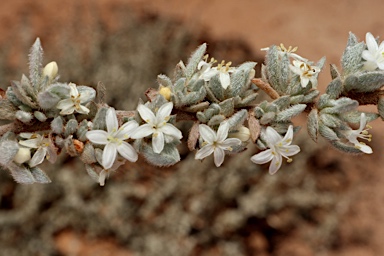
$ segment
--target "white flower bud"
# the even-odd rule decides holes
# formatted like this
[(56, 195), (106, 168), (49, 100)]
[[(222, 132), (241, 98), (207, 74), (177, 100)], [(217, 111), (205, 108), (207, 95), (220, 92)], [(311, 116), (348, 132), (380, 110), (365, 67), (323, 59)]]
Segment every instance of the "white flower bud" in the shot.
[(54, 79), (56, 76), (58, 72), (58, 66), (56, 62), (54, 61), (49, 63), (44, 67), (43, 72), (43, 77), (47, 76), (50, 80)]
[(31, 159), (31, 155), (30, 148), (19, 148), (19, 149), (13, 160), (15, 163), (22, 164), (30, 160)]
[(250, 138), (250, 131), (247, 127), (243, 126), (241, 126), (238, 130), (237, 132), (230, 133), (228, 137), (235, 138), (237, 138), (244, 142), (248, 141)]

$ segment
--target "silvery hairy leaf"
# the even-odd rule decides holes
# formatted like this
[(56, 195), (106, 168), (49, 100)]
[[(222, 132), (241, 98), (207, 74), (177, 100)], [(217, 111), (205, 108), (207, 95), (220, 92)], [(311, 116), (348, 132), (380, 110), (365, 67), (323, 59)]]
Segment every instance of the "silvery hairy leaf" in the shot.
[(334, 130), (324, 124), (320, 122), (319, 123), (319, 130), (318, 130), (322, 137), (323, 137), (329, 141), (332, 141), (339, 140), (338, 136), (337, 135)]
[(34, 113), (33, 113), (36, 119), (40, 121), (41, 122), (45, 122), (47, 120), (47, 116), (42, 112), (38, 111), (34, 111)]
[(208, 101), (203, 101), (205, 102), (201, 102), (191, 106), (185, 107), (183, 109), (184, 111), (189, 112), (196, 113), (194, 112), (202, 111), (208, 108), (210, 104), (209, 103)]
[(31, 97), (33, 101), (35, 101), (37, 100), (36, 95), (36, 93), (28, 78), (23, 74), (21, 79), (20, 83), (23, 89), (27, 94), (27, 95)]
[(340, 119), (335, 116), (330, 114), (322, 113), (320, 116), (320, 121), (327, 126), (332, 128), (336, 128), (340, 126), (342, 122)]
[(258, 94), (259, 93), (254, 93), (247, 96), (242, 99), (239, 96), (235, 97), (235, 106), (236, 108), (240, 108), (245, 107), (252, 106), (256, 105), (255, 101), (256, 101)]
[(323, 113), (334, 114), (343, 113), (355, 110), (359, 105), (357, 101), (346, 97), (342, 97), (334, 101), (334, 103), (335, 103), (333, 107), (324, 108), (321, 112)]
[(247, 118), (248, 116), (247, 110), (245, 109), (243, 109), (237, 112), (229, 118), (226, 120), (228, 121), (230, 130), (233, 129), (235, 129), (241, 126)]
[(330, 66), (330, 70), (331, 78), (334, 79), (339, 78), (341, 76), (335, 64), (331, 64)]
[(36, 183), (40, 183), (44, 184), (51, 183), (51, 181), (50, 179), (45, 172), (38, 167), (34, 167), (30, 169), (30, 171), (32, 174)]
[(67, 137), (70, 135), (74, 134), (77, 131), (78, 127), (78, 123), (76, 119), (71, 119), (67, 121), (65, 128), (64, 136)]
[(290, 98), (290, 104), (293, 105), (298, 104), (302, 102), (303, 102), (304, 98), (304, 95), (300, 94), (302, 95), (298, 95), (292, 96)]
[(173, 144), (166, 144), (164, 145), (164, 149), (158, 154), (154, 152), (151, 145), (144, 142), (141, 146), (140, 151), (146, 160), (147, 161), (151, 164), (160, 167), (165, 167), (173, 165), (180, 161), (180, 156), (178, 151), (175, 145)]
[(269, 49), (267, 53), (265, 63), (266, 61), (266, 72), (268, 77), (268, 81), (271, 86), (276, 90), (278, 91), (282, 91), (279, 84), (280, 70), (279, 52), (276, 46), (272, 45)]
[(373, 121), (379, 117), (379, 116), (377, 113), (365, 112), (355, 110), (350, 112), (344, 113), (341, 116), (340, 114), (340, 119), (341, 119), (346, 122), (351, 123), (359, 124), (360, 122), (361, 117), (361, 113), (365, 113), (366, 118), (367, 122), (369, 122)]
[(94, 88), (87, 86), (86, 86), (81, 85), (77, 86), (78, 93), (83, 96), (85, 95), (85, 96), (87, 100), (82, 103), (83, 104), (87, 104), (89, 102), (94, 100), (96, 96), (96, 90)]
[(93, 165), (85, 164), (85, 168), (88, 174), (94, 181), (99, 182), (99, 176), (97, 172), (96, 172), (94, 167)]
[(365, 48), (365, 45), (363, 41), (359, 43), (352, 46), (347, 46), (343, 54), (341, 61), (342, 66), (344, 75), (352, 74), (360, 70), (363, 65), (362, 60), (362, 53)]
[(349, 32), (349, 35), (347, 43), (347, 47), (350, 47), (356, 45), (358, 42), (358, 40), (355, 34), (351, 32)]
[(277, 113), (276, 117), (276, 121), (279, 122), (287, 121), (291, 119), (293, 117), (299, 114), (306, 109), (306, 104), (298, 104), (292, 106)]
[(332, 99), (336, 99), (340, 96), (343, 91), (343, 87), (342, 82), (340, 77), (337, 77), (331, 81), (327, 87), (326, 92)]
[(180, 92), (177, 92), (176, 94), (179, 100), (178, 104), (177, 105), (178, 107), (183, 106), (193, 105), (198, 103), (202, 101), (205, 97), (206, 95), (206, 91), (204, 87), (201, 87), (199, 91), (195, 92), (191, 92), (187, 94), (186, 95)]
[(217, 115), (213, 115), (215, 116), (211, 117), (207, 124), (210, 126), (214, 126), (218, 125), (223, 122), (226, 118), (224, 115), (219, 114)]
[(62, 134), (62, 133), (64, 129), (63, 118), (60, 116), (58, 116), (54, 118), (51, 123), (51, 128), (53, 133), (58, 134)]
[(40, 87), (41, 74), (43, 58), (43, 50), (39, 39), (38, 37), (31, 48), (29, 56), (29, 62), (30, 80), (32, 85), (37, 93), (40, 90), (39, 85)]
[(83, 151), (80, 156), (80, 160), (84, 162), (86, 164), (92, 164), (97, 162), (95, 154), (95, 150), (92, 144), (93, 143), (87, 142), (84, 147)]
[(260, 119), (260, 124), (265, 125), (269, 124), (275, 121), (276, 113), (277, 112), (268, 112), (264, 113), (262, 117)]
[(37, 106), (36, 102), (33, 102), (32, 98), (29, 96), (28, 96), (26, 92), (22, 87), (19, 81), (11, 81), (11, 85), (13, 92), (18, 99), (20, 101), (24, 104), (32, 108), (37, 108)]
[(13, 178), (17, 183), (26, 184), (32, 184), (36, 182), (36, 181), (30, 170), (28, 169), (23, 165), (18, 165), (12, 162), (11, 163), (7, 165), (7, 168), (10, 172)]
[(331, 141), (331, 144), (337, 149), (343, 152), (351, 154), (361, 154), (364, 153), (357, 148), (352, 145), (348, 144), (338, 140), (334, 140), (336, 141)]
[(223, 115), (228, 117), (234, 113), (234, 98), (229, 98), (231, 99), (227, 99), (219, 103), (220, 109), (220, 113)]
[(241, 95), (249, 86), (251, 81), (250, 80), (250, 75), (256, 64), (256, 62), (246, 62), (241, 65), (232, 73), (231, 78), (231, 84), (229, 87), (229, 95), (233, 97), (239, 95)]
[(216, 74), (216, 75), (212, 77), (208, 83), (209, 88), (212, 92), (214, 94), (215, 98), (221, 101), (224, 100), (224, 90), (222, 86), (219, 78), (219, 74)]
[(170, 78), (167, 76), (163, 74), (160, 74), (159, 76), (158, 74), (157, 81), (160, 86), (168, 87), (172, 87), (173, 85), (173, 84)]
[(14, 120), (15, 118), (15, 114), (17, 110), (17, 108), (7, 99), (0, 99), (0, 119), (5, 120)]
[(201, 61), (206, 51), (206, 43), (205, 43), (200, 46), (197, 49), (191, 56), (186, 67), (186, 71), (185, 73), (188, 80), (192, 77), (196, 70), (199, 62)]
[(107, 107), (103, 107), (99, 108), (97, 113), (95, 117), (92, 122), (93, 122), (93, 130), (106, 130), (106, 122), (105, 124), (106, 117), (106, 113), (108, 109)]
[(38, 94), (38, 98), (39, 106), (43, 109), (52, 109), (56, 107), (57, 103), (61, 100), (59, 96), (48, 91), (43, 91)]
[(89, 126), (87, 125), (89, 124), (88, 120), (84, 119), (85, 120), (81, 121), (79, 125), (77, 130), (76, 135), (79, 140), (84, 142), (87, 141), (86, 134), (88, 130)]
[(373, 71), (371, 72), (361, 73), (357, 75), (351, 75), (346, 78), (344, 82), (344, 86), (347, 91), (351, 91), (352, 90), (356, 92), (372, 92), (377, 90), (381, 88), (384, 84), (384, 72), (380, 71)]
[(15, 141), (3, 141), (1, 142), (0, 143), (0, 165), (5, 166), (6, 166), (13, 160), (17, 153), (19, 149), (19, 146), (17, 142)]
[(290, 65), (290, 61), (287, 53), (284, 53), (282, 56), (280, 64), (280, 72), (279, 83), (282, 91), (286, 91), (286, 89), (289, 85), (290, 77), (291, 76), (290, 73), (291, 72), (289, 67)]
[(319, 127), (319, 123), (318, 110), (314, 108), (310, 112), (307, 119), (307, 127), (308, 133), (312, 140), (316, 142), (317, 142), (318, 132)]
[(290, 96), (288, 95), (284, 95), (273, 101), (273, 105), (274, 104), (280, 108), (278, 109), (283, 109), (287, 108), (290, 104)]
[(299, 103), (313, 103), (318, 96), (319, 96), (320, 92), (317, 90), (312, 90), (310, 91), (304, 95), (304, 96), (301, 102)]

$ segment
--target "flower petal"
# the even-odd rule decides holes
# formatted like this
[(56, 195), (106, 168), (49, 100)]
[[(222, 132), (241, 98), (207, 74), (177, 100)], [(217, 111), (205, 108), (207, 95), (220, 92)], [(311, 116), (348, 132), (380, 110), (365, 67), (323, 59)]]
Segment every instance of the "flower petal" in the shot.
[(56, 108), (61, 109), (68, 109), (66, 108), (74, 107), (74, 103), (73, 103), (72, 99), (62, 99), (64, 100), (59, 101), (56, 106)]
[(273, 128), (269, 126), (266, 129), (266, 137), (268, 146), (271, 148), (278, 143), (283, 139), (281, 135)]
[(108, 134), (106, 131), (100, 130), (91, 130), (93, 131), (88, 131), (86, 134), (86, 136), (92, 143), (104, 145), (108, 143), (107, 136), (108, 138)]
[(230, 150), (228, 148), (232, 147), (233, 146), (238, 146), (242, 144), (240, 143), (242, 143), (240, 139), (236, 138), (229, 138), (225, 140), (221, 142), (220, 141), (219, 147), (220, 147), (226, 150)]
[(32, 158), (28, 163), (30, 167), (34, 167), (42, 163), (46, 154), (47, 150), (45, 147), (39, 147), (35, 153), (34, 154)]
[(227, 88), (230, 84), (230, 76), (228, 72), (220, 72), (220, 80), (221, 84), (224, 89), (228, 89)]
[(155, 124), (156, 120), (156, 118), (153, 112), (148, 107), (143, 104), (139, 104), (137, 108), (137, 110), (139, 113), (139, 114), (144, 121), (150, 124)]
[(164, 146), (164, 136), (162, 132), (157, 131), (153, 133), (152, 138), (152, 143), (153, 151), (158, 154), (163, 150)]
[(308, 85), (309, 81), (309, 79), (308, 78), (304, 76), (300, 76), (301, 84), (302, 87), (304, 88)]
[(370, 52), (376, 52), (378, 49), (378, 45), (375, 39), (372, 34), (368, 32), (367, 34), (366, 32), (366, 43), (367, 47)]
[(79, 109), (76, 109), (76, 113), (77, 112), (81, 114), (88, 114), (90, 110), (86, 107), (82, 105), (79, 105)]
[(168, 103), (162, 105), (158, 110), (156, 114), (156, 124), (161, 124), (162, 122), (166, 122), (168, 121), (173, 107), (173, 103), (172, 102), (168, 102)]
[(114, 136), (117, 138), (125, 140), (126, 139), (130, 138), (130, 136), (135, 129), (139, 126), (137, 122), (133, 120), (130, 121), (125, 123), (119, 128), (119, 129), (116, 135)]
[(146, 137), (150, 135), (156, 131), (151, 124), (145, 124), (138, 127), (132, 131), (130, 137), (134, 139), (138, 139)]
[(181, 139), (183, 137), (181, 131), (174, 126), (174, 125), (168, 123), (157, 129), (157, 130), (164, 133), (165, 134), (174, 137), (178, 139)]
[(117, 131), (118, 129), (118, 122), (114, 107), (113, 109), (111, 106), (107, 111), (106, 116), (106, 123), (108, 134), (110, 134)]
[(276, 173), (279, 169), (281, 167), (282, 161), (282, 156), (280, 154), (276, 154), (278, 155), (275, 155), (275, 157), (273, 157), (272, 161), (269, 167), (269, 173), (272, 175)]
[(288, 129), (283, 139), (282, 138), (283, 145), (290, 145), (292, 141), (293, 137), (293, 127), (291, 124), (288, 128)]
[(22, 141), (19, 141), (19, 144), (30, 148), (37, 148), (39, 147), (42, 140), (41, 141), (41, 137), (36, 138)]
[(76, 98), (79, 94), (77, 89), (76, 84), (72, 83), (67, 84), (69, 85), (70, 89), (70, 95)]
[(220, 167), (224, 161), (225, 154), (224, 150), (219, 147), (216, 147), (214, 150), (214, 162), (216, 166), (216, 167)]
[(208, 126), (204, 124), (200, 124), (199, 127), (199, 133), (203, 140), (210, 144), (212, 144), (215, 140), (216, 142), (216, 132), (214, 131)]
[(114, 143), (108, 143), (104, 148), (102, 158), (102, 164), (105, 169), (107, 169), (111, 168), (116, 158), (117, 154), (117, 145)]
[(273, 156), (272, 151), (271, 149), (267, 149), (267, 150), (261, 152), (251, 157), (251, 161), (257, 164), (263, 164), (269, 162), (273, 159), (274, 155)]
[(300, 152), (300, 147), (296, 145), (291, 145), (287, 146), (283, 146), (279, 148), (279, 153), (284, 156), (287, 157), (295, 155)]
[(138, 158), (138, 156), (136, 150), (128, 143), (123, 141), (122, 144), (121, 144), (117, 146), (117, 150), (121, 156), (130, 161), (131, 162), (136, 162)]
[(359, 149), (361, 151), (367, 154), (372, 154), (373, 152), (372, 148), (369, 146), (362, 143), (359, 143), (354, 146)]
[(107, 176), (108, 172), (104, 169), (100, 172), (99, 177), (99, 181), (98, 179), (100, 186), (104, 186), (105, 184), (105, 180)]
[(198, 150), (195, 156), (195, 159), (202, 159), (210, 155), (214, 152), (214, 146), (209, 144), (204, 146), (199, 150)]
[(227, 138), (229, 129), (229, 124), (226, 120), (225, 122), (222, 122), (219, 127), (217, 133), (216, 141), (218, 142), (222, 142), (223, 141)]

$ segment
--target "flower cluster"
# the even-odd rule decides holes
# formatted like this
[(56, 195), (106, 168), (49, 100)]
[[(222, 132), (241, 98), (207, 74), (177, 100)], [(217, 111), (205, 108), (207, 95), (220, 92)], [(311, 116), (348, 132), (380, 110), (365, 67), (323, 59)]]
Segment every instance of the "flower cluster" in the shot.
[[(96, 90), (90, 86), (59, 82), (58, 65), (53, 61), (42, 67), (42, 50), (39, 38), (33, 45), (29, 57), (29, 77), (23, 75), (20, 81), (12, 81), (4, 96), (0, 98), (0, 119), (12, 122), (1, 127), (0, 150), (4, 155), (0, 159), (0, 166), (9, 170), (18, 183), (46, 183), (51, 181), (38, 166), (46, 160), (54, 163), (59, 152), (64, 152), (83, 161), (88, 174), (102, 186), (110, 173), (126, 162), (135, 162), (141, 157), (151, 164), (161, 167), (174, 165), (182, 159), (179, 152), (181, 143), (186, 143), (190, 151), (195, 152), (195, 159), (202, 160), (212, 155), (216, 167), (222, 166), (226, 156), (243, 152), (252, 142), (259, 151), (250, 158), (250, 162), (260, 165), (269, 163), (269, 174), (275, 174), (282, 166), (283, 158), (290, 162), (293, 156), (300, 152), (300, 146), (292, 145), (295, 128), (292, 121), (295, 116), (307, 111), (307, 128), (310, 138), (316, 142), (320, 136), (329, 141), (332, 146), (346, 153), (359, 154), (373, 154), (373, 149), (360, 140), (371, 141), (372, 137), (367, 130), (371, 128), (367, 123), (379, 117), (384, 118), (384, 98), (380, 97), (384, 83), (384, 43), (376, 40), (371, 33), (367, 33), (365, 42), (361, 42), (351, 33), (341, 60), (341, 70), (331, 64), (331, 81), (322, 95), (317, 89), (318, 77), (325, 62), (325, 57), (315, 63), (297, 54), (297, 47), (271, 46), (263, 49), (266, 53), (266, 59), (261, 68), (261, 78), (254, 78), (256, 62), (247, 62), (232, 68), (232, 62), (218, 62), (212, 57), (209, 61), (206, 52), (206, 44), (200, 45), (185, 65), (181, 60), (176, 66), (174, 79), (162, 74), (157, 77), (158, 88), (146, 90), (147, 102), (140, 101), (135, 111), (115, 110), (103, 101), (105, 88), (100, 83)], [(377, 106), (377, 112), (363, 112), (359, 106), (369, 104)], [(270, 101), (257, 101), (261, 90), (271, 97)], [(360, 126), (355, 131), (352, 126)]]

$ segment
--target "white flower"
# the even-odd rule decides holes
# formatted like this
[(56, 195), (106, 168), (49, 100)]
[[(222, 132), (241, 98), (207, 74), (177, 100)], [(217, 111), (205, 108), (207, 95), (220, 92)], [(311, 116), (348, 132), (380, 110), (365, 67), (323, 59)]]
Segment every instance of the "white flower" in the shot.
[(290, 69), (296, 74), (300, 76), (301, 85), (304, 89), (308, 84), (310, 82), (312, 83), (312, 87), (316, 88), (317, 84), (317, 76), (320, 71), (320, 68), (316, 66), (311, 66), (308, 64), (304, 62), (297, 60), (293, 60), (293, 65), (290, 65)]
[(217, 167), (221, 166), (224, 160), (225, 154), (224, 150), (232, 151), (232, 146), (237, 146), (241, 145), (241, 140), (237, 138), (228, 138), (229, 124), (228, 122), (222, 122), (219, 127), (217, 133), (208, 126), (204, 124), (199, 124), (199, 131), (200, 135), (204, 141), (203, 146), (195, 155), (195, 159), (202, 159), (214, 153), (214, 162)]
[(117, 156), (117, 152), (123, 157), (128, 160), (132, 162), (136, 162), (138, 158), (137, 152), (135, 150), (130, 144), (124, 141), (125, 140), (130, 138), (132, 131), (138, 127), (137, 121), (130, 121), (125, 123), (119, 128), (116, 114), (114, 108), (108, 108), (106, 115), (106, 121), (107, 131), (101, 130), (94, 130), (86, 132), (86, 137), (93, 143), (98, 144), (105, 145), (103, 150), (102, 161), (102, 166), (106, 169), (110, 169), (113, 165), (115, 161)]
[(225, 90), (230, 84), (230, 73), (234, 72), (235, 68), (229, 66), (233, 63), (229, 62), (225, 64), (224, 60), (219, 64), (215, 67), (212, 68), (212, 64), (216, 62), (217, 61), (212, 58), (210, 62), (209, 63), (204, 60), (200, 61), (198, 64), (198, 69), (202, 72), (200, 76), (200, 78), (204, 79), (205, 81), (209, 81), (212, 77), (218, 74), (219, 74), (220, 83)]
[(201, 73), (200, 78), (203, 79), (208, 82), (211, 78), (217, 74), (219, 72), (215, 69), (212, 69), (212, 65), (216, 62), (218, 62), (213, 58), (211, 58), (210, 62), (207, 62), (208, 56), (209, 55), (205, 55), (204, 60), (202, 60), (199, 62), (197, 67), (200, 71)]
[[(279, 52), (280, 55), (287, 54), (288, 56), (293, 58), (304, 62), (308, 62), (308, 59), (306, 59), (295, 53), (297, 51), (298, 47), (295, 47), (289, 46), (288, 49), (281, 43), (279, 47), (278, 45), (277, 48)], [(269, 47), (266, 47), (261, 49), (263, 51), (268, 51), (269, 49)]]
[(164, 141), (176, 139), (180, 140), (182, 137), (182, 133), (173, 125), (168, 123), (173, 106), (173, 102), (168, 102), (160, 107), (155, 115), (146, 105), (140, 104), (137, 109), (141, 117), (146, 123), (140, 126), (132, 133), (131, 137), (134, 139), (138, 139), (146, 137), (152, 134), (152, 148), (155, 153), (161, 153), (164, 147)]
[(42, 163), (45, 157), (51, 162), (55, 162), (57, 155), (52, 144), (50, 139), (46, 137), (36, 133), (20, 133), (19, 136), (28, 140), (25, 140), (19, 141), (19, 144), (26, 147), (30, 148), (37, 149), (32, 158), (28, 163), (30, 167), (34, 167)]
[(354, 144), (355, 148), (356, 148), (363, 152), (367, 154), (369, 154), (373, 153), (373, 152), (372, 148), (362, 142), (360, 142), (356, 139), (359, 138), (364, 139), (368, 141), (371, 141), (372, 135), (368, 133), (368, 129), (372, 128), (371, 127), (367, 125), (367, 122), (365, 113), (361, 113), (360, 125), (359, 129), (355, 130), (350, 130), (346, 132), (346, 136), (349, 141), (350, 142)]
[(251, 161), (257, 164), (263, 164), (272, 161), (269, 168), (269, 173), (272, 174), (276, 173), (281, 166), (282, 162), (282, 157), (286, 158), (289, 163), (293, 160), (288, 156), (292, 156), (300, 152), (299, 146), (295, 145), (290, 145), (292, 141), (293, 135), (293, 127), (294, 126), (290, 125), (284, 138), (271, 127), (267, 127), (265, 132), (266, 138), (266, 142), (269, 149), (261, 152), (251, 157)]
[(377, 42), (371, 33), (368, 32), (366, 35), (366, 40), (367, 50), (362, 51), (362, 58), (366, 60), (364, 64), (364, 68), (367, 70), (374, 70), (378, 67), (379, 69), (384, 70), (384, 42), (381, 42), (378, 46)]
[(76, 85), (73, 83), (69, 83), (70, 89), (70, 98), (59, 101), (56, 108), (61, 109), (60, 115), (67, 115), (71, 114), (75, 111), (81, 114), (88, 114), (90, 110), (86, 107), (80, 104), (87, 102), (89, 99), (89, 95), (85, 94), (80, 94), (77, 89)]

